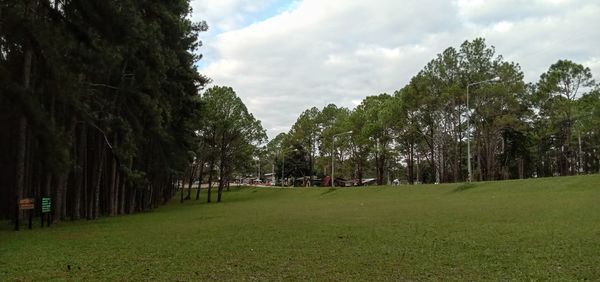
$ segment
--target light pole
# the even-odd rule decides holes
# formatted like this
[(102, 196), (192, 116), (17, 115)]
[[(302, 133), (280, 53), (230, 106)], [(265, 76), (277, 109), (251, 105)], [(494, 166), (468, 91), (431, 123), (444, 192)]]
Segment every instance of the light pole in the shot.
[(470, 86), (474, 86), (479, 84), (495, 82), (501, 81), (499, 77), (494, 77), (494, 78), (482, 81), (471, 83), (467, 85), (467, 99), (466, 103), (467, 107), (467, 145), (468, 156), (467, 160), (468, 172), (468, 182), (472, 182), (472, 175), (471, 160), (470, 139), (470, 129), (471, 121), (470, 117), (469, 100), (469, 90)]
[(331, 183), (331, 187), (335, 187), (334, 169), (335, 159), (335, 140), (336, 136), (338, 136), (347, 134), (351, 134), (354, 132), (352, 131), (349, 131), (341, 133), (338, 134), (334, 134), (332, 138), (332, 164)]

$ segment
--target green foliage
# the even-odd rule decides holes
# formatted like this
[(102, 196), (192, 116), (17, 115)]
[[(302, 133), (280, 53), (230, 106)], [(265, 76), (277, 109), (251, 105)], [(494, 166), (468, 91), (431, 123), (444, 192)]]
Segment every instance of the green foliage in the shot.
[(231, 87), (224, 87), (214, 86), (207, 90), (202, 97), (204, 105), (205, 103), (204, 120), (201, 130), (199, 132), (207, 146), (206, 150), (199, 154), (208, 154), (209, 158), (218, 162), (221, 179), (230, 178), (234, 172), (244, 170), (253, 163), (252, 159), (259, 153), (259, 149), (266, 139), (266, 134), (260, 122), (249, 112), (244, 104)]
[[(596, 102), (598, 90), (589, 68), (566, 60), (561, 60), (551, 66), (537, 84), (525, 84), (523, 72), (517, 63), (508, 62), (481, 38), (464, 42), (458, 49), (449, 47), (434, 58), (401, 89), (392, 96), (385, 94), (366, 97), (361, 104), (351, 111), (339, 109), (334, 105), (329, 105), (320, 112), (320, 118), (314, 119), (318, 111), (316, 107), (304, 112), (290, 131), (290, 138), (308, 151), (318, 147), (320, 158), (315, 162), (327, 173), (332, 151), (340, 165), (340, 175), (346, 178), (360, 179), (374, 177), (382, 185), (389, 179), (405, 179), (409, 182), (459, 182), (467, 179), (467, 140), (471, 143), (472, 166), (476, 180), (512, 179), (536, 176), (563, 175), (596, 172), (600, 167), (598, 155)], [(351, 138), (338, 138), (332, 148), (333, 135), (352, 130)], [(314, 142), (314, 132), (319, 132), (318, 145), (313, 147), (307, 140)], [(343, 163), (344, 158), (352, 161)], [(578, 148), (580, 139), (582, 150)]]
[[(2, 101), (10, 110), (4, 114), (10, 121), (1, 125), (0, 130), (9, 132), (18, 127), (23, 129), (18, 138), (24, 137), (25, 142), (4, 141), (0, 145), (28, 149), (27, 159), (14, 162), (15, 154), (2, 159), (2, 165), (19, 168), (27, 166), (26, 162), (41, 159), (43, 165), (34, 172), (27, 171), (24, 179), (33, 179), (27, 183), (17, 180), (19, 188), (8, 193), (16, 195), (40, 193), (32, 187), (44, 177), (63, 180), (72, 175), (79, 180), (68, 182), (68, 189), (55, 181), (50, 181), (51, 191), (46, 192), (77, 204), (86, 189), (109, 204), (93, 214), (106, 213), (109, 205), (114, 210), (117, 181), (126, 182), (128, 201), (135, 201), (135, 193), (140, 185), (154, 197), (153, 202), (157, 203), (171, 185), (169, 179), (185, 170), (188, 161), (187, 152), (192, 150), (201, 108), (198, 92), (209, 80), (196, 72), (195, 64), (199, 58), (195, 53), (201, 44), (198, 40), (198, 33), (207, 30), (206, 22), (193, 23), (189, 20), (190, 6), (187, 0), (163, 1), (116, 0), (106, 1), (55, 1), (25, 0), (23, 1), (0, 1), (0, 84), (2, 88)], [(8, 170), (0, 179), (1, 183), (16, 183)], [(113, 166), (118, 166), (117, 172), (96, 177), (94, 173), (112, 170)], [(85, 205), (98, 208), (100, 199), (95, 199)], [(137, 206), (141, 209), (151, 204), (139, 202)], [(103, 189), (103, 193), (91, 190)], [(87, 181), (78, 181), (85, 176)]]
[[(547, 72), (540, 76), (540, 80), (533, 90), (532, 103), (537, 111), (534, 121), (537, 126), (535, 135), (538, 146), (538, 170), (540, 175), (560, 174), (565, 175), (588, 171), (597, 171), (593, 168), (600, 165), (595, 164), (597, 145), (593, 137), (594, 129), (589, 126), (597, 117), (593, 107), (598, 105), (594, 98), (597, 86), (592, 77), (590, 69), (568, 60), (561, 60), (550, 66)], [(583, 145), (578, 144), (583, 132)]]

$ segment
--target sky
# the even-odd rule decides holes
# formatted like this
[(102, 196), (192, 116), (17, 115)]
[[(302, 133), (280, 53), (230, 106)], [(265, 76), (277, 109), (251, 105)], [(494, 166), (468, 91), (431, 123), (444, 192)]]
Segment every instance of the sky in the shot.
[(568, 59), (590, 68), (596, 80), (600, 80), (600, 1), (593, 0), (393, 0), (192, 0), (192, 21), (206, 20), (210, 31), (201, 34), (203, 60), (198, 63), (199, 72), (212, 79), (212, 85), (231, 86), (253, 114), (262, 124), (271, 138), (281, 132), (287, 132), (302, 112), (314, 106), (321, 108), (331, 103), (353, 109), (367, 96), (393, 92), (400, 89), (437, 54), (449, 47), (458, 48), (462, 42), (483, 36), (488, 46), (493, 45), (504, 60), (519, 63), (525, 75), (526, 82), (536, 82), (541, 74), (559, 59)]

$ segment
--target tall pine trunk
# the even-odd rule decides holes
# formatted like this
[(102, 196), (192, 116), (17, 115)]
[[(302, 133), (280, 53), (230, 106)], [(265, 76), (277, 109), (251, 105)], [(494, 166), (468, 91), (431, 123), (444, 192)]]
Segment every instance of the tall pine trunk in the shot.
[(81, 218), (81, 208), (82, 192), (86, 192), (86, 156), (87, 152), (86, 148), (87, 144), (87, 132), (85, 124), (82, 124), (79, 134), (79, 138), (77, 148), (77, 163), (75, 171), (75, 185), (74, 185), (72, 201), (73, 201), (72, 209), (72, 214), (71, 218), (74, 220)]
[(220, 176), (218, 190), (217, 202), (221, 202), (223, 189), (224, 188), (225, 178), (225, 165), (223, 160), (221, 160), (219, 169), (220, 167), (219, 176)]
[[(112, 160), (111, 165), (112, 169), (109, 181), (110, 185), (109, 190), (109, 195), (108, 199), (109, 203), (109, 215), (114, 217), (117, 213), (118, 197), (118, 187), (119, 183), (118, 166), (117, 160), (115, 156), (112, 156)], [(117, 136), (115, 135), (113, 139), (113, 146), (115, 147), (118, 145)]]
[(112, 216), (116, 215), (116, 206), (118, 178), (117, 173), (117, 163), (115, 158), (112, 158), (111, 171), (111, 175), (109, 179), (108, 179), (110, 183), (108, 200), (109, 202), (109, 215)]
[[(19, 119), (18, 138), (18, 143), (19, 145), (17, 153), (16, 174), (16, 183), (15, 187), (16, 191), (16, 199), (14, 203), (16, 205), (18, 205), (18, 201), (23, 197), (25, 189), (25, 167), (26, 157), (27, 135), (27, 119), (24, 115)], [(18, 212), (14, 215), (17, 220), (20, 216), (20, 212)], [(16, 210), (18, 211), (18, 207)]]
[[(70, 171), (70, 169), (65, 169), (65, 171), (61, 171), (57, 177), (55, 194), (54, 201), (54, 209), (53, 222), (56, 223), (67, 217), (66, 216), (67, 214), (66, 208), (67, 194), (67, 187)], [(67, 133), (70, 138), (68, 143), (70, 147), (76, 146), (75, 140), (76, 142), (75, 133), (76, 125), (77, 123), (74, 117), (71, 119), (71, 123)], [(50, 196), (50, 194), (47, 195)]]
[(98, 138), (99, 144), (98, 148), (99, 158), (96, 176), (95, 182), (96, 180), (94, 191), (94, 197), (93, 214), (92, 219), (96, 219), (98, 217), (100, 210), (99, 211), (100, 195), (100, 189), (104, 164), (105, 154), (106, 156), (105, 147), (105, 143), (99, 135)]
[(204, 163), (203, 160), (200, 164), (198, 180), (199, 183), (198, 186), (195, 200), (199, 200), (203, 176), (204, 167)]
[(196, 170), (196, 166), (197, 165), (193, 164), (192, 165), (190, 168), (190, 172), (187, 193), (185, 200), (189, 200), (191, 199), (191, 195), (192, 187), (194, 181), (194, 177)]
[(414, 184), (414, 148), (413, 143), (409, 142), (408, 147), (409, 147), (408, 154), (407, 167), (408, 165), (408, 180), (409, 184)]
[[(128, 187), (124, 184), (126, 183), (125, 179), (124, 179), (119, 182), (121, 182), (119, 187), (119, 202), (118, 213), (121, 214), (125, 214), (126, 194), (126, 187)], [(122, 178), (126, 178), (123, 176), (119, 177)], [(120, 172), (119, 176), (121, 174)]]
[(54, 206), (53, 218), (52, 218), (54, 223), (60, 222), (62, 218), (64, 213), (64, 202), (63, 202), (65, 194), (66, 186), (66, 178), (65, 174), (61, 173), (57, 178), (56, 183), (56, 188), (53, 206)]
[(208, 183), (207, 198), (207, 202), (210, 203), (211, 201), (212, 183), (213, 179), (213, 175), (214, 159), (211, 158), (209, 166), (209, 174)]
[[(24, 111), (19, 119), (18, 132), (18, 147), (16, 159), (16, 181), (15, 185), (17, 201), (14, 203), (16, 206), (19, 199), (23, 198), (25, 191), (26, 156), (28, 123), (28, 120)], [(23, 88), (26, 90), (24, 95), (28, 95), (27, 91), (31, 90), (31, 76), (33, 53), (32, 47), (28, 39), (26, 39), (23, 57)], [(25, 4), (25, 18), (28, 19), (29, 5)], [(15, 217), (20, 217), (20, 213), (18, 211)]]

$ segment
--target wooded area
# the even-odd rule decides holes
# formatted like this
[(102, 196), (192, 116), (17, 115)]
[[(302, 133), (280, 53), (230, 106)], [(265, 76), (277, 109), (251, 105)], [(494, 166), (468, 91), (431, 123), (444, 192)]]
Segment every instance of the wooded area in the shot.
[(378, 184), (390, 184), (394, 178), (414, 184), (468, 181), (467, 151), (470, 140), (473, 180), (495, 180), (596, 173), (600, 171), (600, 91), (588, 68), (567, 60), (561, 60), (550, 66), (537, 83), (524, 83), (521, 67), (516, 62), (507, 62), (481, 39), (464, 42), (458, 49), (450, 47), (434, 58), (402, 88), (391, 94), (386, 93), (366, 98), (353, 110), (331, 104), (320, 110), (314, 107), (303, 112), (288, 133), (282, 133), (271, 141), (261, 156), (262, 171), (274, 169), (278, 178), (305, 178), (304, 185), (310, 185), (309, 178), (331, 175), (332, 157), (334, 153), (336, 177), (358, 180), (359, 186), (365, 177), (376, 178)]
[(194, 64), (200, 57), (194, 53), (199, 46), (198, 33), (207, 30), (206, 22), (192, 23), (189, 19), (190, 8), (188, 0), (143, 1), (135, 0), (103, 1), (71, 0), (1, 0), (0, 5), (0, 166), (0, 218), (14, 217), (18, 198), (52, 197), (54, 221), (83, 218), (94, 219), (101, 215), (115, 215), (152, 209), (172, 198), (176, 188), (174, 184), (187, 168), (189, 151), (193, 148), (201, 112), (201, 100), (198, 92), (208, 83), (208, 79), (197, 72)]

